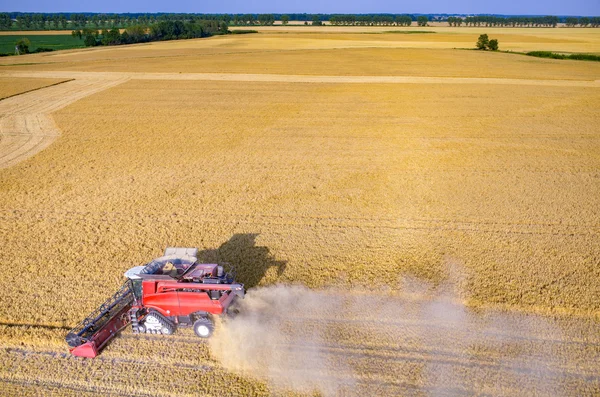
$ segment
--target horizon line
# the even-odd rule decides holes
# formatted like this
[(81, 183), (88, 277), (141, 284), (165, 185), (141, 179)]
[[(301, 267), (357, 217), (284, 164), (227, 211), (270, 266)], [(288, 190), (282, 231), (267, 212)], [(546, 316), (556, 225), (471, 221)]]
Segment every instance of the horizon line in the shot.
[(526, 16), (554, 16), (561, 17), (565, 16), (596, 17), (600, 15), (568, 14), (551, 14), (547, 13), (539, 14), (515, 14), (493, 13), (450, 13), (446, 12), (442, 13), (428, 12), (430, 13), (408, 12), (399, 13), (391, 12), (378, 12), (356, 13), (347, 12), (343, 13), (338, 12), (330, 13), (291, 12), (245, 12), (241, 13), (233, 12), (183, 12), (155, 11), (151, 12), (145, 11), (117, 12), (78, 11), (0, 11), (0, 13), (11, 14), (11, 13), (32, 14), (113, 14), (117, 15), (132, 14), (168, 14), (215, 15), (245, 15), (249, 14), (254, 15), (266, 14), (281, 15), (297, 14), (304, 15), (447, 15), (451, 16), (458, 15), (487, 16), (507, 16), (511, 17)]

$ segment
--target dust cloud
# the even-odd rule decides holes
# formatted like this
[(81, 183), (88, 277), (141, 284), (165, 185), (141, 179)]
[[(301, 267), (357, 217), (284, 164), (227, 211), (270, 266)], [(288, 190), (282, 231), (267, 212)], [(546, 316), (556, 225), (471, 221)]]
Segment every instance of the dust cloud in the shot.
[[(570, 395), (565, 386), (584, 394), (595, 391), (589, 379), (599, 381), (596, 369), (581, 364), (599, 358), (596, 344), (573, 344), (553, 320), (545, 317), (496, 311), (471, 311), (460, 302), (454, 281), (437, 287), (415, 279), (407, 278), (402, 282), (400, 295), (382, 291), (311, 290), (302, 286), (279, 285), (252, 289), (238, 305), (239, 315), (222, 320), (210, 342), (211, 353), (226, 369), (267, 382), (276, 396), (288, 391), (328, 396), (369, 395), (461, 395), (479, 393), (498, 395), (540, 394), (547, 395)], [(579, 366), (578, 371), (573, 370), (576, 361)]]
[[(343, 299), (321, 291), (313, 291), (301, 286), (290, 286), (279, 285), (254, 289), (248, 292), (244, 300), (237, 305), (239, 313), (234, 319), (229, 318), (221, 323), (217, 333), (210, 341), (212, 352), (227, 369), (266, 380), (277, 389), (289, 389), (307, 393), (316, 391), (326, 395), (335, 395), (344, 387), (351, 387), (353, 383), (352, 379), (336, 379), (336, 372), (339, 368), (339, 360), (327, 353), (325, 334), (328, 328), (325, 324), (308, 320), (304, 318), (299, 320), (298, 315), (310, 315), (313, 319), (329, 318), (332, 313), (341, 309)], [(342, 369), (349, 370), (349, 366)]]

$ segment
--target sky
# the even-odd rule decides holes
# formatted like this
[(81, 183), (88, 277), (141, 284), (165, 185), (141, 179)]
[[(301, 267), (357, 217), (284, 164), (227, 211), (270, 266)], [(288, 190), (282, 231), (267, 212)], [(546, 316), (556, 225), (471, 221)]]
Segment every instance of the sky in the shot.
[(180, 0), (167, 2), (156, 0), (106, 0), (91, 2), (76, 0), (23, 0), (15, 1), (1, 0), (0, 11), (43, 12), (88, 12), (111, 13), (141, 12), (232, 13), (398, 13), (442, 13), (481, 14), (485, 13), (515, 15), (577, 15), (600, 16), (600, 0), (507, 0), (493, 1), (471, 0), (413, 0), (409, 1), (395, 0), (339, 0), (335, 1), (317, 0), (291, 0), (287, 1), (275, 0)]

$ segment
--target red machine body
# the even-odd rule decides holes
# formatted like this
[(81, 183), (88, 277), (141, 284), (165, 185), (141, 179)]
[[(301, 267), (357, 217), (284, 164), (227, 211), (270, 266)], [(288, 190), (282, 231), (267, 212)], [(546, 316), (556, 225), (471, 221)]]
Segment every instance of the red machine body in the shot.
[(114, 295), (67, 334), (66, 340), (73, 355), (84, 357), (95, 357), (107, 343), (130, 323), (134, 333), (172, 334), (178, 326), (193, 326), (197, 335), (204, 338), (209, 337), (214, 329), (213, 316), (226, 314), (228, 309), (237, 297), (244, 297), (245, 291), (243, 285), (235, 283), (233, 275), (225, 272), (222, 266), (215, 264), (201, 264), (196, 262), (197, 248), (167, 248), (164, 256), (156, 259), (145, 265), (132, 268), (124, 274), (128, 279)]
[[(170, 281), (164, 281), (144, 280), (142, 283), (142, 300), (140, 308), (153, 309), (168, 317), (173, 316), (188, 316), (194, 312), (203, 311), (217, 315), (222, 314), (230, 304), (236, 295), (231, 293), (231, 287), (227, 284), (215, 284), (210, 286), (210, 290), (206, 290), (206, 285), (200, 284), (186, 284)], [(210, 291), (218, 291), (220, 296), (218, 299), (211, 299)]]

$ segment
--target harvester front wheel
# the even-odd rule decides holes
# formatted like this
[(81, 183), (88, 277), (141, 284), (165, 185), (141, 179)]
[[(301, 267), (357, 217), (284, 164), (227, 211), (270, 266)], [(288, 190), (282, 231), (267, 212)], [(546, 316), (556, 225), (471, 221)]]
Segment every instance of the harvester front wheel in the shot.
[(194, 331), (196, 335), (202, 338), (209, 338), (212, 334), (214, 330), (214, 326), (211, 320), (205, 317), (202, 317), (195, 321), (193, 325)]

